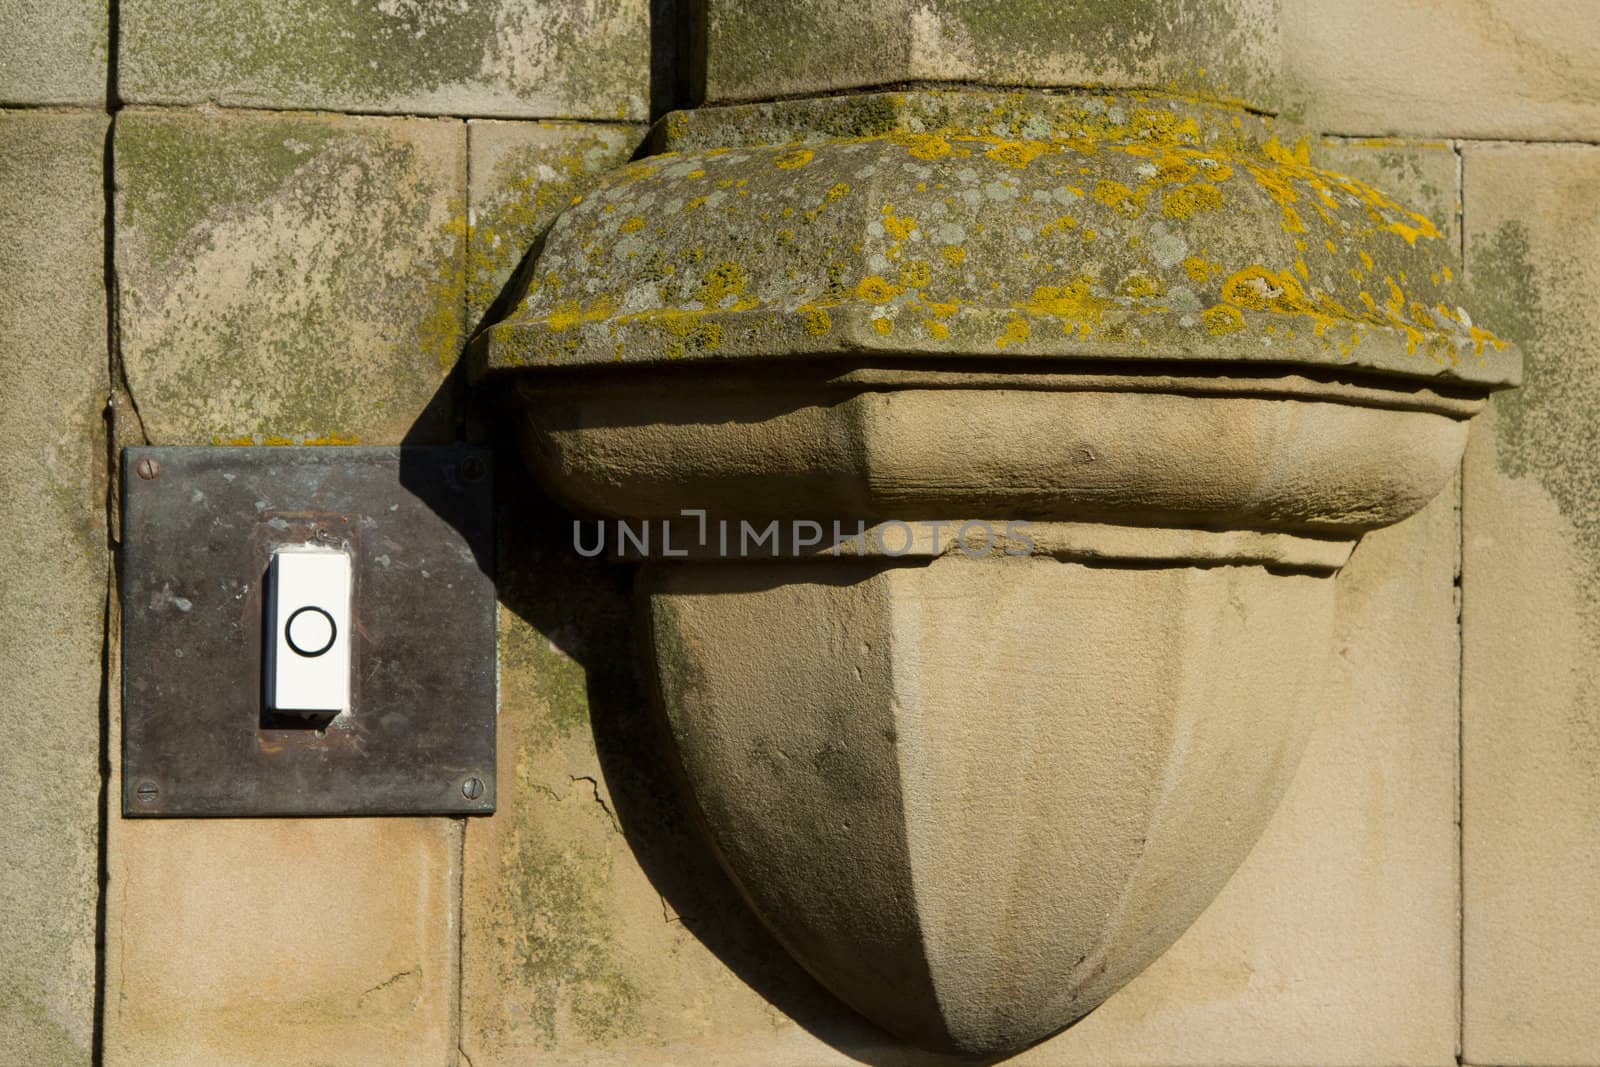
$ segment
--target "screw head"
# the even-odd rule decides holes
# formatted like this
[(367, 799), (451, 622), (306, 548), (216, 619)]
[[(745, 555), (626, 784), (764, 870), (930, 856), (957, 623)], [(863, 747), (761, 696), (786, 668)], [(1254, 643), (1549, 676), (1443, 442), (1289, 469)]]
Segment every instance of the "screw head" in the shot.
[(150, 480), (158, 476), (160, 469), (159, 462), (152, 457), (145, 457), (140, 459), (136, 465), (136, 471), (141, 479)]
[(462, 784), (461, 790), (464, 797), (470, 800), (475, 800), (482, 796), (484, 789), (484, 784), (478, 777), (469, 777)]
[(154, 783), (146, 781), (139, 784), (136, 790), (136, 796), (139, 801), (146, 804), (154, 802), (157, 798), (159, 794), (159, 789)]
[(474, 482), (481, 480), (487, 472), (486, 464), (482, 459), (476, 456), (468, 456), (463, 460), (461, 469), (463, 476), (467, 481)]

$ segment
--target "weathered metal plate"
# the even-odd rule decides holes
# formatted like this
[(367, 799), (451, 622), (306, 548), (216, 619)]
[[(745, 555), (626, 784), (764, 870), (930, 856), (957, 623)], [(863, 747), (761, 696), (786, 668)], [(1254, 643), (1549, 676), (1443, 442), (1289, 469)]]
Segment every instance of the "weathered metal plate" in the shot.
[[(496, 638), (490, 455), (469, 447), (129, 448), (123, 454), (122, 629), (123, 812), (128, 816), (235, 816), (489, 814), (495, 807)], [(351, 708), (318, 730), (307, 720), (270, 716), (263, 706), (264, 577), (275, 546), (319, 540), (349, 544), (354, 563)]]

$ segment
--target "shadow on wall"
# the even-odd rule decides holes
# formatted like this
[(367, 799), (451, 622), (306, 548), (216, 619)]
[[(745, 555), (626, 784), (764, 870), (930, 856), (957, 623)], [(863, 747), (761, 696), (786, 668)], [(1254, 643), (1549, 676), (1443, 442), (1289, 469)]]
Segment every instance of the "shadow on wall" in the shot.
[[(667, 739), (665, 722), (644, 684), (647, 650), (635, 604), (633, 566), (580, 557), (572, 547), (573, 514), (543, 493), (521, 460), (510, 420), (495, 412), (495, 397), (470, 389), (463, 355), (406, 436), (403, 445), (435, 444), (453, 439), (488, 445), (494, 452), (496, 507), (496, 585), (498, 602), (583, 669), (589, 729), (617, 824), (640, 868), (679, 922), (736, 976), (794, 1022), (845, 1055), (876, 1067), (919, 1067), (970, 1062), (909, 1049), (835, 999), (794, 961), (748, 908), (699, 827)], [(517, 795), (517, 751), (507, 751), (504, 738), (521, 732), (501, 730), (498, 819), (513, 819), (530, 798)], [(520, 300), (526, 268), (538, 257), (540, 238), (471, 335), (509, 314)], [(530, 714), (503, 685), (501, 716)], [(521, 922), (525, 930), (548, 924), (555, 917), (531, 912)], [(676, 989), (651, 988), (645, 995), (674, 997)]]

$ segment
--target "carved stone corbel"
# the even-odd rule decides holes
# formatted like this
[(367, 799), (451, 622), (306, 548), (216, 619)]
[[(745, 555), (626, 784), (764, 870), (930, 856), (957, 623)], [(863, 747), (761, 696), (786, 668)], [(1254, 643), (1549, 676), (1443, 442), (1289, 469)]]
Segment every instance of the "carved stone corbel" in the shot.
[[(800, 961), (845, 1002), (914, 1044), (987, 1056), (1017, 1049), (1073, 1023), (1144, 968), (1202, 912), (1256, 841), (1292, 775), (1308, 732), (1330, 643), (1333, 578), (1362, 533), (1414, 514), (1448, 482), (1485, 395), (1518, 380), (1520, 358), (1458, 306), (1445, 243), (1429, 221), (1359, 181), (1317, 168), (1257, 114), (1152, 94), (1023, 94), (968, 90), (878, 94), (711, 109), (668, 116), (659, 153), (620, 170), (558, 219), (533, 265), (519, 310), (484, 336), (474, 372), (508, 397), (530, 467), (551, 491), (582, 513), (637, 523), (676, 519), (670, 556), (655, 547), (642, 567), (659, 696), (697, 808), (719, 856), (758, 914)], [(718, 533), (777, 522), (779, 553), (729, 550)]]

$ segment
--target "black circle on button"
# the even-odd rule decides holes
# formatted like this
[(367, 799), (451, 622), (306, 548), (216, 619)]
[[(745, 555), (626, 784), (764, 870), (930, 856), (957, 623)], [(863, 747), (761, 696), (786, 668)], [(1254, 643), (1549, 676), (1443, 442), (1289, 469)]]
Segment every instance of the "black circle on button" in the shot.
[[(285, 639), (291, 649), (303, 657), (314, 658), (326, 653), (333, 645), (337, 638), (337, 626), (332, 616), (326, 610), (313, 606), (305, 606), (292, 613), (285, 624)], [(292, 630), (295, 619), (307, 612), (319, 614), (326, 619), (329, 627), (329, 636), (327, 642), (320, 648), (313, 650), (302, 648), (296, 644), (292, 636)]]

